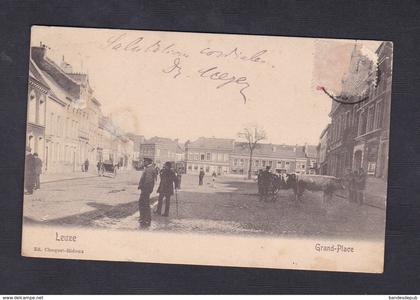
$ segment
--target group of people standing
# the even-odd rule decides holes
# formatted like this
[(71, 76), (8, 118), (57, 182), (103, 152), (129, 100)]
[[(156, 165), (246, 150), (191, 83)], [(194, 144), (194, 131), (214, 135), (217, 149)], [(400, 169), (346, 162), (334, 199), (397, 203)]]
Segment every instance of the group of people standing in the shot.
[(24, 184), (27, 194), (33, 194), (33, 190), (40, 189), (40, 176), (42, 172), (42, 161), (39, 157), (37, 153), (32, 153), (31, 147), (26, 147), (25, 168)]
[(351, 169), (347, 169), (347, 173), (345, 177), (345, 180), (348, 192), (348, 198), (349, 202), (352, 202), (357, 203), (361, 205), (364, 203), (364, 193), (366, 185), (366, 181), (367, 175), (363, 168), (359, 168), (359, 170), (352, 171)]
[[(205, 173), (203, 168), (200, 168), (199, 177), (199, 186), (202, 186), (204, 182), (204, 179)], [(216, 173), (217, 172), (213, 171), (212, 176), (212, 184), (214, 188), (215, 185), (216, 177), (217, 177)]]
[[(157, 215), (161, 215), (165, 217), (169, 216), (170, 203), (171, 197), (180, 187), (181, 179), (181, 174), (178, 174), (173, 170), (171, 162), (166, 162), (161, 170), (154, 166), (152, 160), (148, 158), (144, 158), (144, 168), (138, 187), (141, 191), (139, 202), (139, 209), (140, 217), (139, 222), (141, 228), (146, 229), (150, 227), (151, 223), (151, 209), (150, 196), (153, 191), (158, 175), (160, 176), (160, 181), (157, 193), (159, 194), (157, 207), (154, 213)], [(162, 207), (165, 203), (165, 209), (162, 215)]]

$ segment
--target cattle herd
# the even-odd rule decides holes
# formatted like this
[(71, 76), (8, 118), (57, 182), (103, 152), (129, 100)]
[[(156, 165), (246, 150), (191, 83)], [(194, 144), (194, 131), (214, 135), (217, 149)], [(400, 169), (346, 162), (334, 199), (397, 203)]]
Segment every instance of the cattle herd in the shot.
[(306, 190), (313, 191), (321, 191), (323, 194), (323, 202), (327, 203), (332, 199), (332, 195), (338, 190), (346, 189), (341, 180), (333, 176), (300, 174), (288, 174), (284, 173), (280, 174), (276, 174), (269, 172), (269, 170), (259, 171), (257, 179), (258, 181), (258, 190), (261, 201), (276, 201), (280, 190), (292, 190), (296, 201), (302, 201), (302, 196)]

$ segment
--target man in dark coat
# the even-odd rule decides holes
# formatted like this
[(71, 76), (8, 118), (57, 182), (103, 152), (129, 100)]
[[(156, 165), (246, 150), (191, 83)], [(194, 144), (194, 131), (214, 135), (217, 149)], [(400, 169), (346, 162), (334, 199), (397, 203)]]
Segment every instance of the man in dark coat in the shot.
[(355, 180), (356, 194), (357, 203), (361, 206), (364, 202), (364, 197), (366, 182), (366, 178), (367, 176), (363, 168), (360, 168)]
[(169, 213), (170, 203), (170, 199), (174, 192), (174, 184), (176, 186), (177, 182), (177, 178), (175, 172), (171, 168), (171, 162), (166, 162), (160, 174), (160, 183), (157, 192), (159, 193), (158, 202), (156, 213), (160, 215), (162, 210), (163, 198), (165, 198), (165, 210), (163, 216), (168, 217)]
[(84, 163), (84, 171), (87, 172), (88, 172), (89, 166), (89, 161), (87, 158)]
[(25, 188), (27, 192), (27, 194), (33, 194), (33, 191), (35, 183), (35, 162), (34, 157), (31, 152), (31, 148), (30, 147), (26, 147), (25, 168), (25, 174), (24, 178)]
[(35, 174), (35, 189), (40, 189), (40, 176), (42, 172), (42, 161), (39, 157), (37, 153), (34, 153), (33, 156), (34, 156)]
[(261, 169), (259, 169), (257, 175), (257, 180), (258, 190), (258, 194), (261, 195), (262, 193), (262, 188), (261, 177), (263, 170)]
[(205, 174), (203, 168), (200, 168), (199, 177), (199, 185), (203, 185), (203, 179)]
[(272, 180), (272, 175), (270, 171), (270, 166), (266, 166), (266, 168), (265, 170), (261, 172), (260, 178), (261, 186), (261, 194), (260, 201), (262, 200), (266, 200), (264, 201), (268, 200), (266, 199), (268, 195)]
[(141, 191), (139, 202), (139, 208), (140, 218), (139, 220), (141, 228), (149, 228), (151, 224), (150, 194), (151, 194), (153, 190), (156, 176), (155, 169), (152, 165), (152, 160), (148, 158), (144, 158), (144, 163), (145, 169), (144, 167), (143, 173), (140, 179), (138, 189), (142, 190)]

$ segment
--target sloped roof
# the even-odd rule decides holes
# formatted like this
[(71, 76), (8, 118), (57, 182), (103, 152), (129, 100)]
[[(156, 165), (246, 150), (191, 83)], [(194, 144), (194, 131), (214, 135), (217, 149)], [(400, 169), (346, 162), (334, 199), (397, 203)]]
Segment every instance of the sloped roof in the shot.
[(160, 137), (154, 136), (156, 137), (153, 137), (144, 141), (143, 144), (167, 144), (174, 143), (174, 141), (173, 140), (169, 138)]
[[(47, 82), (51, 89), (53, 89), (50, 83), (54, 82), (55, 95), (59, 97), (64, 95), (63, 94), (73, 100), (76, 99), (77, 101), (80, 97), (80, 84), (75, 80), (66, 74), (54, 61), (50, 59), (46, 56), (46, 49), (41, 47), (31, 47), (31, 57), (38, 68), (44, 76), (44, 79), (47, 78), (46, 82)], [(57, 91), (57, 88), (61, 90), (61, 92)]]
[(37, 80), (40, 83), (44, 86), (49, 89), (49, 87), (45, 80), (42, 78), (41, 71), (37, 68), (32, 60), (30, 58), (29, 71), (30, 76)]
[(67, 75), (68, 76), (72, 78), (74, 80), (80, 83), (83, 83), (87, 81), (87, 76), (88, 78), (87, 74), (81, 73), (66, 73)]
[(233, 150), (234, 139), (213, 138), (209, 138), (201, 137), (196, 140), (188, 143), (188, 148), (201, 149), (222, 150)]
[[(265, 157), (283, 159), (287, 159), (304, 158), (305, 154), (303, 151), (303, 146), (284, 145), (268, 144), (264, 144), (262, 143), (257, 145), (257, 147), (254, 151), (254, 156), (261, 156)], [(248, 144), (243, 142), (236, 142), (233, 153), (235, 155), (249, 155), (249, 151)]]

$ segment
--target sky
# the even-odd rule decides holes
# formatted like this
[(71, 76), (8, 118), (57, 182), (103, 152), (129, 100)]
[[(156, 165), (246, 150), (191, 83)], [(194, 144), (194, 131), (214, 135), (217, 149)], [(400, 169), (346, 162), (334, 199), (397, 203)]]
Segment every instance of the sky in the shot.
[[(328, 115), (331, 108), (331, 100), (316, 88), (317, 84), (329, 87), (339, 93), (342, 78), (349, 67), (349, 60), (355, 40), (334, 40), (246, 35), (209, 34), (147, 31), (53, 27), (33, 26), (30, 45), (38, 46), (41, 42), (49, 47), (47, 56), (59, 63), (63, 58), (73, 66), (74, 71), (87, 73), (96, 98), (101, 102), (104, 114), (109, 115), (124, 130), (149, 137), (156, 136), (177, 138), (181, 141), (193, 140), (201, 136), (238, 139), (238, 134), (245, 126), (256, 125), (265, 129), (267, 139), (263, 142), (283, 144), (317, 144), (322, 131), (330, 121)], [(381, 43), (374, 41), (357, 41), (373, 52)]]

